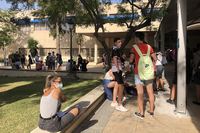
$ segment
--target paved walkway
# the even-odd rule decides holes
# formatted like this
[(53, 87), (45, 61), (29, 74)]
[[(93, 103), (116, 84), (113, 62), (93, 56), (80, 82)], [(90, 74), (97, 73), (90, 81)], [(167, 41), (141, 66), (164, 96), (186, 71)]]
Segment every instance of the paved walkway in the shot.
[[(170, 89), (172, 85), (173, 75), (173, 65), (168, 65), (170, 66), (166, 66), (166, 75), (165, 86), (166, 92), (160, 92), (156, 95), (155, 93), (155, 112), (154, 110), (155, 116), (151, 118), (146, 112), (149, 108), (149, 102), (147, 101), (144, 102), (145, 114), (145, 119), (142, 120), (134, 116), (134, 112), (139, 111), (139, 108), (137, 102), (137, 97), (135, 96), (123, 102), (123, 105), (130, 111), (126, 112), (121, 112), (110, 106), (111, 101), (105, 100), (101, 106), (96, 110), (80, 125), (78, 129), (73, 132), (78, 133), (80, 132), (85, 133), (102, 133), (100, 132), (107, 133), (200, 133), (200, 106), (195, 105), (191, 102), (196, 99), (195, 92), (195, 86), (192, 82), (189, 86), (189, 95), (187, 109), (187, 115), (181, 115), (179, 114), (175, 115), (173, 111), (175, 108), (175, 106), (167, 103), (166, 102), (170, 95)], [(128, 81), (130, 84), (134, 84), (133, 73), (128, 77)]]

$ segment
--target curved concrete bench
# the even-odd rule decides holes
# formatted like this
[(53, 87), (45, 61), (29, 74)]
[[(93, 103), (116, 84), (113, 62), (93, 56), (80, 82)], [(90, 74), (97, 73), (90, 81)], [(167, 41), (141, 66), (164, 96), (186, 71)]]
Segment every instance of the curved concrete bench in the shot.
[[(80, 112), (78, 116), (69, 124), (61, 131), (57, 132), (58, 133), (72, 133), (78, 126), (91, 112), (100, 102), (106, 98), (106, 95), (104, 91), (103, 92), (103, 87), (101, 84), (94, 89), (85, 95), (68, 107), (63, 110), (64, 111), (69, 110), (76, 107), (80, 109)], [(31, 133), (50, 133), (47, 131), (41, 130), (38, 126), (37, 128), (31, 131)]]

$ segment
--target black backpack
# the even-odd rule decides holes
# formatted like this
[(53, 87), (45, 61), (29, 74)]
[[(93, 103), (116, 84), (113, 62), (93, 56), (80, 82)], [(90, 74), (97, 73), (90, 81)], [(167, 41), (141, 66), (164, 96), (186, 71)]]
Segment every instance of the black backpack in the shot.
[[(200, 59), (199, 62), (197, 64), (196, 69), (196, 73), (197, 77), (199, 77), (200, 79)], [(197, 53), (199, 56), (200, 58), (200, 55)]]

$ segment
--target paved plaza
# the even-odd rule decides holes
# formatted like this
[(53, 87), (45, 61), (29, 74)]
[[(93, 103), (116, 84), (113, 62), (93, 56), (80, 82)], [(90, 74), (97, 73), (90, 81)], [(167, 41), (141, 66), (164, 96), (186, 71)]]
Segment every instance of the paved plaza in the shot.
[[(126, 112), (121, 112), (110, 106), (111, 101), (105, 100), (100, 107), (96, 110), (80, 125), (78, 129), (73, 132), (76, 133), (80, 133), (78, 132), (87, 133), (144, 133), (200, 133), (200, 106), (195, 105), (191, 102), (196, 99), (195, 92), (195, 86), (193, 82), (189, 86), (189, 95), (187, 109), (187, 115), (181, 114), (174, 114), (175, 105), (172, 105), (166, 102), (170, 95), (170, 89), (172, 85), (174, 65), (168, 65), (165, 72), (166, 74), (165, 87), (166, 91), (155, 94), (155, 111), (154, 109), (155, 117), (150, 117), (146, 112), (149, 108), (149, 102), (144, 100), (145, 114), (145, 119), (142, 120), (134, 116), (134, 112), (139, 111), (139, 108), (137, 102), (137, 96), (133, 96), (133, 97), (129, 99), (124, 101), (123, 104), (130, 111)], [(133, 74), (128, 76), (128, 82), (133, 84), (134, 79), (133, 78)]]

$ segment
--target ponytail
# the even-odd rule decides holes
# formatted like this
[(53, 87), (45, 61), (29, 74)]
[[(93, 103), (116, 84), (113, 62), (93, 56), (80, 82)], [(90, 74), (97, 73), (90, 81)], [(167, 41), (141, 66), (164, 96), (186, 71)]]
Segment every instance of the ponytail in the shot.
[(55, 81), (58, 77), (59, 76), (54, 76), (48, 75), (46, 79), (46, 81), (45, 88), (46, 88), (50, 89), (51, 87), (51, 83)]

